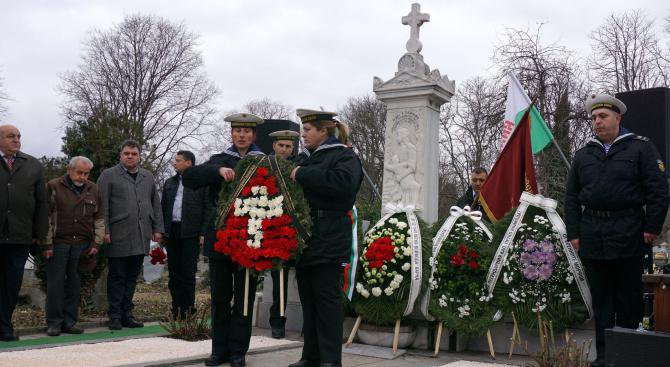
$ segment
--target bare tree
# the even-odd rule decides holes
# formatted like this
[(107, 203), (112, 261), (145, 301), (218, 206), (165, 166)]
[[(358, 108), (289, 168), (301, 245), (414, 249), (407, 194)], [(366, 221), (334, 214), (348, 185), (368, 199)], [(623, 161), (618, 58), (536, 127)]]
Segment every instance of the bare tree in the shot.
[(609, 15), (599, 27), (590, 34), (591, 46), (593, 53), (589, 60), (589, 66), (592, 81), (607, 92), (614, 93), (667, 85), (667, 64), (662, 64), (662, 52), (659, 48), (658, 38), (653, 29), (654, 21), (649, 19), (642, 10), (632, 10), (622, 13)]
[(504, 112), (505, 92), (502, 85), (495, 80), (476, 77), (460, 84), (457, 94), (452, 99), (451, 103), (443, 105), (441, 112), (440, 125), (440, 196), (439, 201), (440, 215), (445, 214), (448, 209), (467, 188), (469, 184), (469, 175), (472, 170), (477, 167), (491, 168), (497, 156), (497, 147), (502, 131), (502, 121)]
[[(360, 97), (353, 97), (349, 98), (344, 106), (339, 110), (339, 115), (343, 121), (349, 124), (350, 130), (350, 139), (360, 158), (363, 167), (366, 171), (374, 184), (381, 192), (383, 177), (384, 149), (386, 118), (386, 105), (380, 101), (372, 94), (368, 94)], [(365, 182), (360, 189), (359, 196), (363, 198), (373, 198), (373, 193), (371, 187)]]
[(142, 15), (132, 15), (125, 18), (123, 22), (106, 31), (95, 29), (84, 44), (85, 49), (78, 70), (62, 74), (60, 89), (67, 99), (61, 108), (68, 124), (88, 119), (99, 111), (107, 111), (120, 118), (136, 123), (140, 126), (141, 136), (137, 137), (145, 147), (145, 159), (156, 171), (162, 171), (167, 165), (173, 152), (183, 146), (187, 146), (201, 138), (206, 131), (203, 127), (211, 123), (214, 116), (213, 102), (218, 90), (204, 75), (202, 57), (197, 48), (197, 36), (187, 30), (183, 24), (175, 24), (161, 18)]
[(7, 111), (7, 109), (5, 105), (5, 102), (9, 100), (9, 98), (5, 91), (4, 86), (4, 80), (0, 75), (0, 114), (1, 114)]
[(280, 102), (274, 101), (266, 97), (265, 98), (257, 99), (249, 101), (243, 106), (242, 110), (256, 115), (264, 119), (280, 119), (287, 120), (291, 118), (294, 113), (294, 111), (292, 107), (283, 104)]

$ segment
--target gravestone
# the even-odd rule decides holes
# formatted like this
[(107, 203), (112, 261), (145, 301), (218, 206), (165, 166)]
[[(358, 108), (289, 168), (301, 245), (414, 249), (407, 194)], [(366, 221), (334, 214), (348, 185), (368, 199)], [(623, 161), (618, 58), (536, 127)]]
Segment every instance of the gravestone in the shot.
[(438, 69), (431, 69), (424, 61), (421, 54), (422, 44), (419, 39), (419, 31), (422, 24), (430, 20), (430, 15), (420, 12), (420, 5), (415, 3), (410, 13), (401, 19), (402, 24), (410, 26), (410, 38), (406, 44), (406, 53), (400, 58), (395, 76), (388, 81), (384, 81), (378, 77), (373, 77), (373, 89), (378, 99), (387, 105), (382, 207), (389, 203), (400, 203), (414, 206), (421, 217), (431, 225), (437, 220), (438, 210), (438, 198), (439, 122), (440, 106), (449, 101), (455, 92), (455, 82), (440, 74)]

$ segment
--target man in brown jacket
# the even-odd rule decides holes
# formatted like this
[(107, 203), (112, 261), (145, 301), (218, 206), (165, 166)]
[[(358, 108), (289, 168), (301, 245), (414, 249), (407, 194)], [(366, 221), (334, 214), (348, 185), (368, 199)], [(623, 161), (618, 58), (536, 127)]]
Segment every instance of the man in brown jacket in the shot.
[(49, 204), (49, 230), (43, 254), (48, 261), (46, 270), (47, 280), (47, 298), (46, 302), (47, 334), (54, 337), (62, 333), (79, 334), (84, 331), (76, 326), (78, 319), (78, 308), (80, 301), (80, 279), (78, 269), (79, 259), (84, 252), (92, 256), (97, 254), (99, 244), (103, 242), (105, 228), (103, 216), (101, 195), (97, 185), (87, 179), (94, 164), (86, 157), (78, 156), (71, 159), (65, 176), (53, 179), (47, 183), (47, 196)]
[(20, 151), (21, 145), (21, 134), (15, 126), (9, 125), (0, 125), (0, 193), (0, 341), (13, 341), (18, 339), (11, 322), (13, 312), (17, 302), (25, 265), (31, 243), (38, 243), (44, 240), (48, 228), (47, 217), (48, 213), (45, 187), (42, 175), (43, 168), (37, 159)]

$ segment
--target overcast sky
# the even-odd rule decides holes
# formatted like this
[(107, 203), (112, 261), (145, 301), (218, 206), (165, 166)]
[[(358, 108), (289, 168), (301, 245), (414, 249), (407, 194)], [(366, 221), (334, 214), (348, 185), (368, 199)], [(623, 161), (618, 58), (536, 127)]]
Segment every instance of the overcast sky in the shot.
[[(89, 0), (0, 0), (0, 75), (4, 80), (4, 89), (12, 100), (7, 103), (8, 112), (0, 116), (0, 122), (9, 122), (19, 126), (23, 135), (23, 151), (33, 155), (60, 155), (62, 119), (59, 108), (62, 98), (58, 93), (59, 75), (65, 71), (76, 69), (82, 52), (82, 43), (93, 28), (106, 29), (120, 22), (126, 14), (140, 13), (157, 15), (185, 25), (200, 36), (200, 45), (207, 74), (221, 91), (217, 107), (222, 111), (237, 108), (252, 99), (267, 97), (298, 108), (323, 106), (334, 111), (346, 102), (347, 97), (371, 93), (373, 75), (387, 80), (393, 76), (409, 35), (409, 27), (402, 25), (399, 19), (411, 10), (411, 1), (389, 0), (285, 1), (235, 0), (119, 0), (111, 1)], [(457, 82), (490, 72), (492, 50), (505, 27), (534, 28), (540, 23), (546, 23), (542, 31), (546, 42), (556, 41), (585, 56), (589, 53), (588, 34), (603, 22), (605, 15), (634, 8), (644, 10), (650, 17), (656, 17), (659, 28), (662, 18), (670, 15), (670, 2), (663, 0), (585, 0), (539, 1), (424, 0), (420, 2), (422, 12), (430, 14), (432, 20), (421, 27), (422, 54), (429, 65)]]

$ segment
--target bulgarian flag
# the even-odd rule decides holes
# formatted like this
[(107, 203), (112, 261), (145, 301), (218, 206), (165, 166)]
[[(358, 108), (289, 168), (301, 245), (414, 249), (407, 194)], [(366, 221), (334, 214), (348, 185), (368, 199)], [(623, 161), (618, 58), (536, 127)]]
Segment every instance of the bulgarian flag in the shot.
[(358, 238), (357, 227), (358, 219), (356, 206), (354, 206), (351, 211), (348, 212), (352, 225), (352, 234), (351, 253), (349, 262), (344, 264), (343, 281), (343, 287), (342, 289), (347, 298), (351, 301), (355, 287), (355, 278), (357, 269), (358, 257)]
[(481, 189), (477, 198), (485, 213), (494, 224), (508, 212), (518, 205), (522, 192), (526, 191), (534, 194), (538, 193), (537, 183), (534, 168), (531, 141), (531, 110), (524, 111), (520, 120), (496, 161), (487, 179)]
[[(503, 150), (516, 126), (518, 126), (522, 116), (532, 102), (523, 89), (519, 81), (514, 74), (510, 72), (509, 77), (503, 131), (501, 141), (501, 151)], [(554, 139), (552, 134), (536, 107), (532, 106), (530, 113), (531, 127), (531, 142), (533, 155), (539, 152)]]

